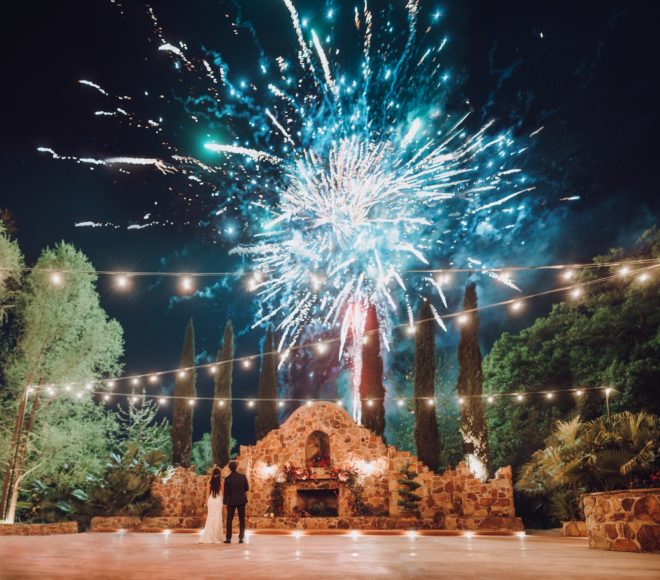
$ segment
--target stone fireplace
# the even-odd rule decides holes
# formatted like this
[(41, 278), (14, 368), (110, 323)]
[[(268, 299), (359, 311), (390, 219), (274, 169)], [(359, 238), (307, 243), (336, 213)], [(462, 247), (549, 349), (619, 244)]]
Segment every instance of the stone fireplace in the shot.
[(299, 514), (303, 517), (338, 517), (338, 501), (339, 489), (317, 488), (319, 489), (296, 489), (296, 504), (294, 508), (294, 515)]

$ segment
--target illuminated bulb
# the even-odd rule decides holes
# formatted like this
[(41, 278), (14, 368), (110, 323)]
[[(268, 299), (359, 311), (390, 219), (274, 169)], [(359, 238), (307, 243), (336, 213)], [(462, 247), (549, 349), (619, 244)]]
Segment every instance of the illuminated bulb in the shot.
[(526, 534), (525, 531), (518, 531), (514, 533), (516, 534), (515, 535), (520, 538), (525, 538)]
[(77, 392), (76, 394), (76, 398), (79, 399), (81, 399), (83, 395), (83, 393), (81, 392)]
[(575, 272), (572, 270), (568, 269), (563, 272), (562, 276), (565, 280), (569, 280), (573, 278), (575, 276)]
[(522, 302), (517, 300), (511, 303), (511, 310), (516, 311), (520, 311), (522, 308)]
[(397, 404), (400, 407), (402, 407), (405, 403), (404, 399), (398, 399)]
[(106, 394), (103, 396), (103, 400), (106, 402), (110, 400), (110, 395)]
[(306, 403), (307, 406), (311, 406), (312, 405), (312, 401), (311, 400), (307, 400)]
[(223, 400), (219, 400), (218, 402), (218, 406), (220, 407), (224, 407), (225, 405), (225, 401)]
[(284, 401), (280, 401), (282, 400), (278, 401), (277, 406), (281, 408), (282, 407), (284, 406)]
[(624, 276), (630, 273), (630, 268), (627, 266), (622, 266), (619, 271), (619, 274), (623, 276)]
[(574, 288), (571, 292), (571, 297), (575, 299), (581, 296), (582, 294), (582, 289), (580, 288)]
[(140, 385), (139, 384), (139, 380), (138, 378), (134, 378), (131, 380), (131, 384), (134, 386)]
[(324, 354), (327, 350), (327, 344), (323, 343), (320, 343), (316, 345), (316, 349), (319, 354)]
[(250, 368), (252, 363), (251, 362), (249, 359), (244, 359), (241, 364), (242, 364), (243, 368), (248, 369)]
[(253, 400), (249, 400), (247, 404), (249, 406), (247, 407), (253, 408), (255, 405), (255, 401)]
[(108, 389), (113, 389), (115, 385), (115, 381), (113, 380), (109, 380), (111, 381), (107, 381), (106, 385)]
[(492, 403), (494, 402), (494, 398), (492, 395), (487, 397), (487, 401), (488, 403)]
[(133, 403), (137, 403), (139, 401), (139, 397), (137, 396), (133, 396), (131, 399), (131, 400)]
[(63, 277), (61, 273), (59, 272), (52, 272), (50, 275), (50, 281), (54, 286), (58, 286), (62, 285), (63, 281)]
[(575, 391), (575, 395), (579, 397), (582, 396), (583, 392), (581, 389), (579, 389)]
[(649, 280), (650, 277), (649, 274), (645, 272), (645, 273), (640, 274), (637, 279), (639, 282), (643, 283)]
[(295, 530), (292, 535), (293, 535), (294, 538), (300, 538), (302, 536), (302, 532), (298, 530)]
[(336, 403), (338, 407), (343, 407), (343, 402), (341, 400), (337, 400)]
[(85, 389), (90, 390), (92, 390), (93, 386), (93, 384), (89, 382), (87, 384), (86, 382)]
[(408, 326), (406, 329), (406, 331), (408, 335), (412, 335), (415, 334), (415, 330), (416, 330), (414, 326)]
[(121, 274), (116, 277), (116, 282), (115, 280), (116, 286), (120, 289), (125, 289), (127, 288), (129, 284), (129, 280), (127, 276), (123, 274)]
[(351, 536), (353, 539), (357, 539), (359, 536), (359, 532), (355, 530), (354, 530), (351, 532)]
[(414, 538), (417, 536), (417, 532), (414, 530), (409, 530), (407, 533), (408, 537), (410, 538)]
[(165, 398), (162, 397), (158, 399), (159, 406), (160, 405), (165, 405), (167, 401)]
[(181, 280), (180, 285), (182, 290), (185, 292), (189, 292), (193, 290), (194, 286), (193, 279), (189, 276), (185, 276), (181, 278)]
[(546, 392), (546, 398), (549, 399), (549, 400), (554, 398), (554, 394), (552, 392), (548, 392), (547, 394)]
[(189, 399), (188, 402), (189, 406), (194, 406), (195, 402), (195, 399)]
[(522, 394), (518, 394), (516, 397), (516, 399), (520, 402), (524, 400), (524, 396)]
[(158, 376), (156, 375), (150, 375), (149, 379), (148, 379), (150, 383), (156, 383), (158, 379)]
[(609, 395), (612, 391), (613, 390), (609, 387), (608, 387), (604, 389), (605, 394), (608, 396), (609, 396)]
[(179, 378), (184, 378), (186, 375), (187, 374), (185, 370), (180, 370), (177, 374)]
[(510, 280), (510, 273), (507, 271), (502, 271), (499, 276), (498, 279), (503, 281), (507, 281)]
[(217, 366), (215, 365), (209, 367), (209, 371), (211, 374), (215, 374), (217, 370)]
[(369, 399), (368, 401), (367, 399), (367, 406), (372, 407), (374, 403), (373, 400)]
[(66, 385), (65, 384), (64, 389), (66, 392), (70, 392), (71, 391), (71, 387), (70, 385)]
[(432, 406), (435, 404), (435, 400), (434, 398), (430, 398), (428, 399), (427, 400), (427, 405)]
[(445, 273), (446, 274), (442, 274), (438, 275), (436, 279), (438, 283), (442, 286), (447, 286), (451, 281), (451, 277), (450, 275)]
[(463, 325), (468, 322), (468, 317), (466, 314), (462, 314), (457, 317), (457, 322), (459, 325)]
[(465, 399), (462, 397), (461, 396), (458, 400), (459, 405), (463, 405), (465, 403)]
[(47, 390), (47, 392), (49, 396), (53, 396), (55, 393), (54, 389), (49, 387)]
[(469, 539), (473, 538), (474, 536), (474, 532), (470, 531), (466, 531), (465, 533), (464, 531), (464, 536)]

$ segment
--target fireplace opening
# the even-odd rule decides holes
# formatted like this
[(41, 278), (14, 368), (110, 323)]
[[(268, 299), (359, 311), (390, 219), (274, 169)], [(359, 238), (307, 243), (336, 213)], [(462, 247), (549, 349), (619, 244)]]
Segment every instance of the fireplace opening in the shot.
[(294, 509), (295, 514), (304, 517), (338, 517), (338, 490), (328, 489), (311, 489), (309, 490), (296, 490), (297, 498), (296, 505)]

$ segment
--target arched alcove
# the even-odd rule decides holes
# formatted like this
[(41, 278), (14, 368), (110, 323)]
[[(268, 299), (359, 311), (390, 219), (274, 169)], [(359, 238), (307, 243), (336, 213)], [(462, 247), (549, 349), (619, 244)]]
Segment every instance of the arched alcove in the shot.
[(305, 446), (306, 467), (331, 467), (330, 446), (329, 436), (322, 431), (314, 430), (307, 438)]

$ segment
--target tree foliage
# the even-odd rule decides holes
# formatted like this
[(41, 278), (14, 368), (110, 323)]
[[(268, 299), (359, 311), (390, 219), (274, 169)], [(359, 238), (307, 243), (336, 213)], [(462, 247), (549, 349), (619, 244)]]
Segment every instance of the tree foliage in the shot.
[[(8, 310), (11, 308), (13, 300), (16, 296), (19, 289), (22, 273), (21, 269), (24, 265), (23, 257), (16, 241), (11, 238), (4, 225), (0, 220), (0, 325), (6, 321)], [(0, 336), (4, 336), (0, 332)]]
[(130, 446), (136, 448), (137, 458), (141, 459), (155, 451), (159, 452), (163, 457), (165, 462), (170, 462), (172, 454), (171, 425), (166, 418), (158, 419), (159, 405), (152, 399), (141, 397), (137, 403), (129, 399), (127, 406), (117, 405), (115, 413), (118, 425), (117, 433), (115, 437), (117, 452), (125, 453)]
[(172, 463), (176, 466), (189, 467), (191, 458), (193, 422), (193, 406), (189, 403), (196, 395), (196, 385), (194, 329), (192, 319), (190, 319), (186, 329), (179, 368), (182, 369), (176, 376), (174, 393), (175, 397), (173, 407), (171, 436), (172, 444)]
[(415, 443), (418, 458), (433, 471), (437, 471), (441, 463), (442, 449), (440, 441), (436, 416), (436, 405), (428, 405), (428, 400), (435, 400), (435, 362), (436, 358), (434, 328), (435, 324), (429, 302), (424, 300), (420, 309), (420, 322), (416, 327), (415, 354), (415, 372), (414, 391), (415, 425), (414, 431)]
[(277, 392), (277, 370), (278, 363), (272, 330), (269, 327), (263, 349), (261, 371), (259, 381), (258, 396), (255, 423), (255, 431), (256, 439), (260, 440), (272, 430), (278, 428), (279, 424), (277, 416), (277, 406), (276, 402)]
[[(660, 413), (660, 400), (657, 396), (657, 386), (660, 381), (660, 288), (651, 269), (652, 279), (643, 284), (635, 275), (613, 277), (610, 281), (584, 287), (583, 298), (555, 305), (547, 316), (537, 318), (533, 325), (515, 335), (505, 333), (495, 343), (484, 364), (485, 380), (489, 391), (511, 393), (521, 391), (532, 393), (549, 389), (565, 389), (608, 385), (616, 389), (610, 398), (611, 410), (645, 411), (655, 414)], [(511, 464), (516, 468), (527, 461), (533, 452), (542, 447), (556, 419), (568, 420), (577, 412), (587, 420), (605, 413), (605, 398), (600, 391), (587, 391), (578, 399), (570, 393), (556, 396), (550, 406), (542, 397), (529, 397), (524, 405), (511, 404), (510, 399), (495, 405), (488, 412), (492, 459), (496, 467)], [(644, 233), (632, 251), (626, 253), (617, 249), (595, 259), (595, 263), (660, 257), (660, 236), (654, 228)], [(576, 276), (576, 284), (619, 273), (619, 266), (594, 267)]]
[(399, 498), (397, 503), (405, 513), (411, 513), (419, 515), (419, 506), (422, 498), (415, 492), (422, 485), (416, 481), (417, 474), (408, 463), (403, 466), (399, 472), (400, 477), (396, 480), (399, 484), (398, 492)]
[(232, 446), (232, 409), (231, 405), (232, 391), (232, 380), (234, 349), (234, 335), (231, 321), (227, 321), (225, 326), (222, 347), (217, 355), (218, 369), (215, 376), (214, 392), (216, 400), (224, 402), (222, 406), (217, 403), (213, 406), (211, 422), (211, 440), (214, 464), (222, 468), (229, 462)]
[(583, 493), (627, 488), (647, 484), (650, 476), (658, 470), (658, 456), (660, 452), (660, 424), (657, 416), (642, 412), (638, 413), (624, 412), (584, 422), (579, 415), (568, 421), (555, 421), (552, 434), (544, 441), (544, 447), (533, 454), (531, 460), (522, 466), (515, 488), (531, 495), (541, 495), (549, 499), (550, 513), (560, 520), (579, 519), (581, 511), (579, 496)]
[(482, 394), (483, 388), (482, 356), (480, 351), (478, 334), (479, 330), (479, 321), (476, 310), (477, 302), (476, 285), (472, 282), (466, 286), (463, 308), (467, 321), (461, 328), (461, 336), (458, 349), (459, 370), (457, 386), (458, 395), (465, 398), (461, 410), (461, 421), (460, 428), (464, 443), (466, 447), (465, 452), (470, 468), (482, 479), (488, 476), (489, 456), (488, 432), (484, 414)]
[(360, 378), (360, 394), (362, 409), (362, 424), (377, 435), (384, 435), (385, 427), (385, 411), (384, 404), (385, 390), (383, 384), (383, 362), (380, 351), (379, 323), (375, 306), (369, 305), (365, 323), (365, 340), (362, 349), (362, 368)]

